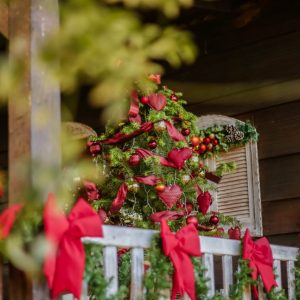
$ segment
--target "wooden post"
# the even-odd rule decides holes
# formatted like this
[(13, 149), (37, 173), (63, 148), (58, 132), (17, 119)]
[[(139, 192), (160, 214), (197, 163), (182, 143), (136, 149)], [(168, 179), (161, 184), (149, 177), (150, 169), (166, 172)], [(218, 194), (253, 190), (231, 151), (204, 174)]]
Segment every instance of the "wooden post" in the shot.
[[(52, 31), (57, 29), (59, 23), (58, 0), (10, 0), (9, 5), (9, 18), (8, 33), (10, 41), (9, 54), (12, 66), (16, 61), (22, 62), (22, 80), (12, 93), (9, 99), (9, 204), (19, 201), (28, 187), (36, 185), (39, 172), (36, 164), (43, 168), (60, 166), (60, 124), (61, 120), (60, 113), (60, 94), (58, 84), (50, 81), (38, 61), (39, 49)], [(37, 290), (32, 288), (32, 282), (28, 281), (22, 273), (12, 268), (10, 275), (10, 299), (21, 300), (37, 298), (32, 295), (39, 295), (40, 300), (40, 294)], [(26, 161), (29, 165), (29, 173), (21, 172), (20, 163)], [(51, 181), (48, 186), (44, 186), (43, 194), (46, 195), (51, 189)]]

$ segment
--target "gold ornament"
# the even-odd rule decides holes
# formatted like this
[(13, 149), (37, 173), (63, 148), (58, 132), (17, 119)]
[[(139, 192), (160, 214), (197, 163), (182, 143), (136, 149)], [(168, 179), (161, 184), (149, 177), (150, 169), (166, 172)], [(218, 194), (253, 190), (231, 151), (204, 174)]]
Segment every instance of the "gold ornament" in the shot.
[(190, 175), (186, 175), (188, 174), (184, 175), (181, 177), (181, 181), (185, 184), (189, 183), (191, 179)]
[(154, 127), (155, 131), (160, 132), (164, 131), (166, 129), (166, 125), (164, 121), (160, 121), (156, 123), (155, 122)]
[(136, 193), (138, 192), (140, 187), (138, 183), (135, 183), (128, 185), (128, 191), (135, 193)]

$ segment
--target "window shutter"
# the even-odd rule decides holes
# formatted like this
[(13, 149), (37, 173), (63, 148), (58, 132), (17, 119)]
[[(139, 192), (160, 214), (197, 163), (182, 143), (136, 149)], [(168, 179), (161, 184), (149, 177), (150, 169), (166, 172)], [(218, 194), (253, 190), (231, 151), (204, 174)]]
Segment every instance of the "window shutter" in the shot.
[[(211, 159), (208, 163), (209, 168), (213, 171), (217, 165), (223, 162), (228, 162), (235, 161), (237, 167), (235, 172), (225, 174), (220, 182), (217, 186), (218, 190), (213, 194), (214, 202), (212, 206), (212, 210), (216, 210), (223, 214), (236, 217), (242, 224), (244, 228), (248, 228), (253, 236), (262, 236), (261, 202), (259, 176), (257, 146), (255, 142), (250, 142), (247, 145), (233, 149), (226, 153), (222, 153), (220, 157)], [(238, 120), (230, 117), (218, 115), (208, 115), (199, 118), (197, 124), (199, 128), (205, 129), (217, 125), (235, 125)]]

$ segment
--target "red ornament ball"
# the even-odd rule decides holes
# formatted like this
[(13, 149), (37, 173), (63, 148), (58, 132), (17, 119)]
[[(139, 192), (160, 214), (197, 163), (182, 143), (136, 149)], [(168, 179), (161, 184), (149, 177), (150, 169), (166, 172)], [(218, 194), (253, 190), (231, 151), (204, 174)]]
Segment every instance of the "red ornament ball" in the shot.
[(192, 203), (191, 202), (187, 202), (186, 205), (186, 207), (185, 207), (188, 214), (189, 214), (193, 211), (194, 207)]
[(219, 223), (219, 219), (216, 215), (212, 215), (210, 218), (209, 222), (211, 223), (209, 224), (216, 225)]
[(191, 138), (191, 144), (194, 146), (198, 146), (200, 143), (200, 138), (195, 136)]
[(89, 146), (89, 150), (90, 154), (94, 157), (100, 154), (102, 149), (101, 144), (98, 142), (92, 142)]
[(198, 149), (199, 154), (203, 153), (207, 150), (207, 146), (203, 144), (202, 143), (199, 147), (199, 151)]
[(157, 146), (157, 142), (154, 140), (150, 140), (148, 144), (148, 147), (151, 149), (155, 149)]
[(193, 224), (196, 228), (198, 225), (198, 220), (196, 216), (189, 216), (188, 218), (187, 216), (186, 223), (189, 224)]
[(140, 156), (137, 154), (133, 154), (129, 159), (129, 161), (128, 161), (131, 166), (135, 166), (139, 165), (139, 164), (141, 160)]
[(164, 184), (158, 184), (155, 186), (155, 190), (158, 192), (164, 192), (165, 188), (166, 188)]
[(234, 228), (231, 227), (228, 231), (229, 239), (240, 240), (241, 238), (241, 231), (239, 227), (237, 226)]
[(218, 139), (214, 139), (211, 141), (213, 145), (218, 145), (219, 142)]
[(149, 97), (147, 96), (142, 96), (140, 100), (141, 103), (144, 104), (148, 104), (149, 102)]
[(190, 129), (186, 128), (183, 128), (181, 131), (182, 135), (187, 136), (190, 134)]
[(210, 138), (209, 137), (205, 137), (203, 140), (203, 143), (207, 145), (210, 143)]
[(176, 102), (177, 100), (178, 102), (178, 97), (174, 94), (173, 93), (170, 97), (171, 100)]

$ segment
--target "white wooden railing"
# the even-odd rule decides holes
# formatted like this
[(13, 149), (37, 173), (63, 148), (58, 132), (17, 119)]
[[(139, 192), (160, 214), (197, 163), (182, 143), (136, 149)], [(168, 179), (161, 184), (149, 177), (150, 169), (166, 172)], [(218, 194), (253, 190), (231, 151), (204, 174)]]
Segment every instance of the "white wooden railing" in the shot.
[[(118, 290), (118, 267), (117, 248), (122, 247), (131, 248), (131, 277), (130, 300), (136, 300), (143, 299), (143, 284), (144, 262), (144, 250), (150, 247), (151, 241), (154, 235), (158, 233), (158, 231), (133, 228), (129, 228), (105, 225), (104, 228), (104, 238), (84, 238), (82, 242), (103, 245), (104, 269), (105, 277), (110, 283), (106, 294), (111, 296), (117, 294)], [(216, 292), (215, 285), (214, 256), (220, 256), (222, 259), (222, 270), (223, 288), (221, 291), (223, 295), (228, 296), (230, 286), (233, 282), (233, 276), (234, 272), (233, 265), (233, 257), (240, 256), (240, 241), (209, 237), (200, 237), (201, 251), (203, 254), (201, 259), (203, 264), (206, 269), (205, 275), (208, 279), (209, 296), (213, 296)], [(278, 288), (282, 287), (281, 262), (286, 262), (286, 273), (288, 285), (288, 299), (295, 300), (295, 277), (294, 270), (298, 249), (291, 247), (272, 245), (272, 249), (277, 278)], [(243, 299), (246, 300), (251, 299), (251, 293), (249, 288), (245, 289)], [(84, 284), (82, 299), (87, 300), (86, 288)], [(61, 299), (66, 300), (73, 300), (72, 296), (66, 295)]]

